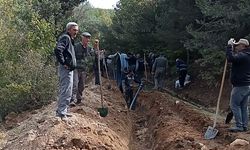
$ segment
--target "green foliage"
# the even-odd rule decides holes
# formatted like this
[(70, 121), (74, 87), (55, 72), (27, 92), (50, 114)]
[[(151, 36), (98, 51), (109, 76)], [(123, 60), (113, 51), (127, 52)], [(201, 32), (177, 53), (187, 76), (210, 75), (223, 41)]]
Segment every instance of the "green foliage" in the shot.
[(84, 32), (86, 31), (91, 33), (92, 37), (91, 39), (92, 41), (90, 44), (97, 38), (100, 39), (100, 47), (103, 48), (107, 48), (108, 46), (106, 40), (106, 35), (109, 34), (110, 29), (109, 29), (112, 23), (112, 21), (111, 17), (114, 15), (113, 10), (101, 9), (96, 8), (92, 8), (90, 4), (87, 2), (88, 3), (83, 3), (74, 9), (74, 11), (73, 20), (77, 20), (77, 22), (80, 28), (80, 31)]
[(0, 0), (0, 12), (1, 16), (0, 21), (0, 30), (2, 34), (0, 36), (0, 66), (1, 64), (0, 73), (0, 116), (3, 117), (11, 111), (18, 112), (25, 110), (39, 107), (50, 102), (50, 101), (55, 99), (57, 86), (57, 79), (56, 70), (50, 58), (54, 48), (56, 36), (58, 35), (57, 31), (62, 31), (61, 28), (64, 28), (67, 21), (67, 17), (71, 16), (71, 13), (74, 7), (80, 3), (80, 1), (74, 0), (75, 1), (53, 0), (52, 1), (46, 0), (41, 1), (39, 0)]
[(2, 66), (0, 74), (1, 74), (0, 81), (0, 92), (2, 93), (0, 97), (0, 115), (3, 116), (12, 111), (16, 112), (20, 112), (20, 111), (38, 107), (48, 103), (55, 98), (56, 94), (57, 84), (57, 78), (54, 66), (48, 65), (44, 65), (44, 59), (41, 55), (36, 52), (29, 51), (22, 56), (19, 63), (14, 63), (11, 61), (5, 61), (0, 65)]

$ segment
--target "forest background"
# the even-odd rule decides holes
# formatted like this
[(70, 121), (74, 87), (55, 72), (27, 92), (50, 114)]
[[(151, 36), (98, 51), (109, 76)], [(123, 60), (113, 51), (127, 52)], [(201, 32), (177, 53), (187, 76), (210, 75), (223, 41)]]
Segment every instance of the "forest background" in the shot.
[(43, 106), (56, 99), (58, 80), (56, 69), (55, 60), (53, 52), (57, 39), (64, 29), (67, 22), (74, 21), (78, 23), (80, 28), (80, 32), (87, 31), (92, 34), (92, 41), (96, 38), (100, 39), (101, 47), (106, 49), (110, 54), (118, 50), (123, 50), (134, 53), (147, 53), (152, 52), (157, 53), (161, 52), (165, 53), (169, 61), (169, 78), (175, 80), (176, 78), (175, 63), (175, 58), (181, 58), (187, 62), (189, 66), (189, 74), (196, 78), (201, 82), (212, 88), (219, 85), (225, 59), (225, 49), (228, 39), (232, 37), (236, 39), (243, 38), (249, 39), (250, 29), (250, 1), (246, 0), (151, 0), (120, 0), (114, 9), (103, 9), (93, 8), (87, 1), (71, 0), (70, 2), (67, 0), (0, 0), (0, 40), (0, 122), (10, 112), (20, 112), (26, 110), (35, 109)]

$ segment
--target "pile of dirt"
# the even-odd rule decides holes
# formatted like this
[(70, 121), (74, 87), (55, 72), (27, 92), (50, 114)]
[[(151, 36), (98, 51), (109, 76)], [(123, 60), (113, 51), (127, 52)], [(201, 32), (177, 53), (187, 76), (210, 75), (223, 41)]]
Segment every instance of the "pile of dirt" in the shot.
[[(136, 109), (133, 111), (128, 110), (122, 95), (113, 82), (111, 90), (107, 88), (108, 83), (104, 79), (104, 95), (105, 105), (109, 110), (108, 116), (104, 118), (100, 117), (96, 108), (101, 107), (100, 102), (100, 91), (98, 87), (90, 84), (85, 91), (85, 96), (84, 105), (74, 107), (70, 109), (73, 114), (68, 123), (62, 122), (59, 118), (55, 117), (56, 102), (39, 110), (18, 115), (12, 114), (8, 116), (3, 128), (0, 133), (0, 149), (9, 150), (18, 149), (22, 150), (47, 149), (65, 149), (69, 150), (77, 149), (100, 150), (171, 150), (202, 149), (204, 150), (209, 149), (213, 150), (222, 149), (235, 149), (229, 145), (236, 139), (243, 139), (250, 141), (249, 133), (230, 133), (226, 130), (230, 125), (224, 125), (224, 116), (219, 116), (217, 128), (220, 132), (214, 140), (204, 140), (204, 134), (208, 126), (213, 124), (213, 114), (203, 110), (203, 109), (192, 105), (168, 94), (164, 92), (153, 91), (149, 89), (149, 91), (143, 90), (139, 95)], [(248, 145), (242, 146), (236, 149), (250, 149)]]
[[(103, 104), (109, 108), (109, 115), (105, 118), (100, 117), (97, 111), (97, 108), (101, 107), (99, 87), (92, 85), (94, 86), (87, 87), (85, 95), (84, 105), (69, 109), (74, 116), (69, 118), (69, 122), (65, 123), (55, 116), (56, 102), (55, 102), (48, 106), (33, 112), (29, 112), (19, 115), (12, 114), (6, 117), (6, 121), (4, 125), (5, 131), (3, 130), (0, 135), (0, 149), (6, 149), (11, 150), (16, 149), (23, 150), (46, 149), (82, 149), (101, 150), (112, 149), (117, 150), (128, 149), (130, 133), (131, 133), (131, 120), (122, 97), (116, 88), (109, 90), (104, 86), (104, 96), (105, 104)], [(25, 118), (24, 120), (20, 118)]]

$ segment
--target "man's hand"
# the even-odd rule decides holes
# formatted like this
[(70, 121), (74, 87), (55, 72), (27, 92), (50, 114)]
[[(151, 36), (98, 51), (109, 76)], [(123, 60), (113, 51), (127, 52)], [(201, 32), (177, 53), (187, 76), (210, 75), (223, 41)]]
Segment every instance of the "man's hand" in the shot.
[(235, 43), (235, 42), (234, 38), (232, 38), (228, 41), (228, 45), (232, 45), (232, 47)]

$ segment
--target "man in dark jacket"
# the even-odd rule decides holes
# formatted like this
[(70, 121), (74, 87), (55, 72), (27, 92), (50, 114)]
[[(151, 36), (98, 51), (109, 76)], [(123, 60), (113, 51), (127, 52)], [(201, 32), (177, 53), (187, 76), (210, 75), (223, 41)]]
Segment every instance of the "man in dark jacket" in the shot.
[(76, 36), (78, 32), (78, 25), (74, 22), (69, 22), (66, 26), (66, 32), (60, 36), (57, 44), (54, 50), (57, 59), (59, 63), (58, 70), (59, 68), (59, 96), (58, 107), (56, 111), (57, 116), (61, 118), (63, 121), (67, 121), (67, 117), (71, 116), (68, 112), (67, 110), (71, 99), (72, 94), (73, 82), (73, 71), (76, 65), (76, 61), (74, 47), (74, 40), (73, 40)]
[(141, 56), (140, 54), (137, 54), (136, 60), (135, 73), (136, 81), (137, 79), (140, 83), (141, 81), (144, 76), (145, 68), (144, 64), (144, 60)]
[(180, 88), (181, 90), (184, 86), (184, 85), (187, 73), (187, 64), (182, 60), (178, 58), (176, 60), (176, 66), (178, 75), (179, 73), (179, 78)]
[(131, 53), (128, 53), (127, 57), (128, 55), (128, 58), (126, 58), (128, 62), (129, 68), (129, 69), (133, 71), (134, 74), (135, 72), (137, 58)]
[[(230, 107), (231, 107), (235, 120), (236, 126), (228, 129), (231, 131), (234, 132), (238, 132), (247, 131), (248, 123), (248, 100), (250, 92), (250, 53), (249, 44), (248, 40), (244, 39), (240, 39), (239, 42), (235, 43), (233, 39), (229, 39), (226, 54), (228, 62), (232, 62), (231, 78), (231, 82), (233, 86), (231, 93)], [(237, 52), (233, 51), (233, 47), (234, 45)]]
[(87, 32), (83, 32), (81, 36), (82, 37), (82, 41), (76, 44), (74, 48), (76, 57), (77, 67), (76, 65), (77, 69), (75, 71), (74, 69), (73, 86), (73, 92), (71, 100), (71, 106), (75, 106), (75, 104), (81, 104), (82, 100), (84, 99), (83, 94), (85, 83), (87, 71), (88, 64), (88, 60), (91, 56), (90, 55), (91, 47), (88, 46), (89, 42), (90, 42), (91, 34)]

